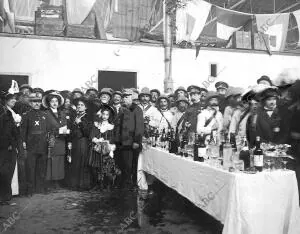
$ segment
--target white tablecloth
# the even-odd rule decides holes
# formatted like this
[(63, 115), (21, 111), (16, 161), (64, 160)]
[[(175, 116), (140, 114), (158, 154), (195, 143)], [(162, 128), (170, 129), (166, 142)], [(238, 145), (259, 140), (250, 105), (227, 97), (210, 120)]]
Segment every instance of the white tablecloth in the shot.
[(292, 171), (285, 171), (263, 172), (255, 174), (231, 173), (224, 170), (212, 167), (205, 163), (195, 162), (191, 159), (183, 158), (154, 148), (150, 148), (140, 154), (138, 168), (139, 186), (143, 189), (147, 189), (144, 172), (151, 174), (189, 200), (197, 206), (224, 224), (223, 234), (282, 234), (289, 233), (293, 221), (297, 215), (299, 207), (299, 201), (296, 174)]

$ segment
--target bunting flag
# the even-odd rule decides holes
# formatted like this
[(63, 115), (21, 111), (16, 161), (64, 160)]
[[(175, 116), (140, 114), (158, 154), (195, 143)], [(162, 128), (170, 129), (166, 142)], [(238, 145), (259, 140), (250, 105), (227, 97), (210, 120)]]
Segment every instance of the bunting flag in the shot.
[(234, 11), (225, 9), (224, 8), (216, 7), (216, 12), (217, 22), (216, 29), (217, 37), (224, 40), (228, 40), (230, 38), (232, 34), (242, 28), (246, 27), (252, 20), (252, 14), (248, 14)]
[(91, 11), (96, 1), (97, 0), (72, 0), (70, 1), (66, 1), (66, 8), (68, 24), (81, 24), (87, 17)]
[(176, 25), (177, 29), (176, 34), (176, 43), (180, 43), (182, 41), (193, 41), (197, 40), (202, 31), (204, 27), (212, 5), (202, 0), (193, 0), (188, 2), (186, 6), (182, 8), (179, 8), (176, 13)]
[(295, 17), (298, 27), (298, 46), (300, 46), (300, 10), (296, 10), (298, 11), (293, 12), (293, 14)]
[(270, 50), (273, 51), (280, 51), (284, 50), (285, 46), (289, 20), (289, 13), (282, 13), (280, 14), (259, 14), (255, 15), (256, 19), (257, 27), (258, 32), (263, 33), (267, 35), (269, 35), (270, 45)]

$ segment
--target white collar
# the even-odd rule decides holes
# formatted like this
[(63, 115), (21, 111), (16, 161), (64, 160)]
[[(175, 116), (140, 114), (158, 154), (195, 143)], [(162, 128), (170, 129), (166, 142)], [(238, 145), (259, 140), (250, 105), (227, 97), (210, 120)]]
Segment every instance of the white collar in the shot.
[(104, 123), (100, 122), (94, 122), (95, 127), (96, 127), (101, 131), (99, 132), (103, 133), (109, 130), (113, 130), (114, 129), (114, 125), (111, 124), (107, 122), (102, 122)]
[(53, 113), (57, 113), (59, 111), (56, 109), (54, 109), (50, 107), (50, 109), (51, 109)]

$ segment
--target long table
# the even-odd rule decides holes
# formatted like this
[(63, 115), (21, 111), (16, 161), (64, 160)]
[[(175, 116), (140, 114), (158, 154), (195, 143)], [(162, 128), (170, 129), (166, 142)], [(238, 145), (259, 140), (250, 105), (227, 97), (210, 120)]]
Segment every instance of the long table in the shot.
[(154, 148), (149, 148), (141, 153), (138, 162), (138, 177), (140, 189), (147, 189), (146, 173), (155, 177), (171, 188), (175, 190), (194, 204), (218, 220), (224, 225), (223, 234), (275, 234), (292, 233), (291, 226), (297, 223), (296, 217), (299, 213), (299, 199), (297, 183), (295, 172), (291, 171), (274, 171), (270, 172), (264, 171), (256, 174), (234, 173), (226, 171), (221, 168), (216, 168), (211, 166), (206, 163), (196, 162), (189, 158), (182, 157)]

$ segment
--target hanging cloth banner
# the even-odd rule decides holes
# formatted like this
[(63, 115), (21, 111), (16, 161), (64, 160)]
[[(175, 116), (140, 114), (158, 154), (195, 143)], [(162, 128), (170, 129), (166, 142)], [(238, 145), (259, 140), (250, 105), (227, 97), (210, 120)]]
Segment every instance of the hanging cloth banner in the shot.
[(70, 0), (66, 1), (66, 6), (67, 18), (68, 24), (81, 24), (87, 17), (91, 11), (96, 1), (97, 0)]
[(40, 5), (40, 2), (36, 0), (13, 0), (12, 3), (12, 7), (14, 10), (16, 20), (29, 21), (34, 21), (35, 19), (35, 12)]
[(289, 13), (284, 13), (280, 14), (259, 14), (255, 15), (256, 19), (257, 26), (257, 30), (262, 33), (269, 35), (270, 43), (270, 50), (273, 51), (280, 51), (284, 50), (286, 40), (289, 21)]
[(298, 11), (293, 12), (294, 17), (295, 16), (298, 28), (298, 35), (299, 33), (298, 38), (298, 46), (300, 46), (300, 10), (296, 10)]
[(228, 40), (230, 38), (233, 33), (244, 27), (249, 23), (252, 21), (252, 14), (248, 14), (234, 11), (225, 9), (224, 8), (216, 7), (217, 26), (216, 27), (217, 33), (217, 37), (224, 40)]
[(197, 40), (203, 29), (205, 25), (208, 16), (212, 5), (202, 0), (193, 0), (188, 2), (186, 6), (177, 10), (176, 17), (176, 25), (177, 29), (176, 34), (176, 43), (180, 43), (182, 41), (193, 41)]

